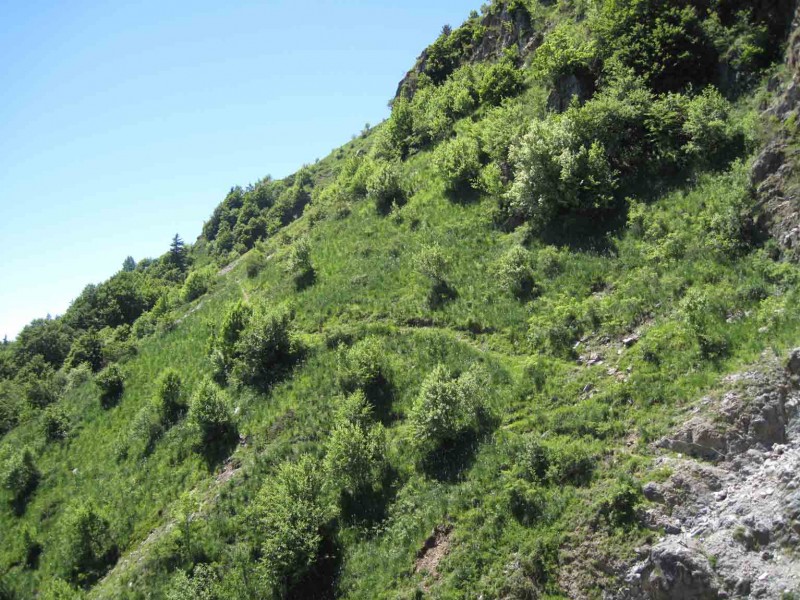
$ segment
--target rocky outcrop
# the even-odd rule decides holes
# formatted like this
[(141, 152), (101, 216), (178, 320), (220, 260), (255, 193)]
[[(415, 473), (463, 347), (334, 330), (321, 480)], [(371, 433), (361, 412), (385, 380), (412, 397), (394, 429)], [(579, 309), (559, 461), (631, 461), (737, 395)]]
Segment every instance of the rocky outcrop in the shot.
[[(653, 599), (780, 598), (789, 593), (800, 594), (800, 424), (800, 350), (794, 350), (784, 364), (769, 358), (757, 369), (725, 379), (726, 390), (719, 401), (705, 400), (692, 418), (660, 446), (683, 453), (660, 456), (656, 466), (673, 472), (665, 482), (648, 482), (642, 490), (651, 505), (640, 514), (643, 523), (665, 535), (641, 552), (642, 559), (629, 567), (620, 590), (607, 596), (616, 600)], [(699, 458), (708, 458), (714, 462), (702, 462)]]
[[(502, 57), (507, 49), (516, 48), (521, 59), (528, 55), (542, 42), (542, 32), (535, 32), (531, 26), (530, 15), (524, 7), (509, 8), (508, 3), (497, 3), (498, 8), (481, 16), (475, 29), (481, 32), (480, 37), (467, 48), (461, 58), (461, 64), (492, 61)], [(410, 99), (415, 94), (418, 76), (426, 70), (431, 50), (426, 48), (417, 59), (414, 66), (399, 83), (395, 97), (404, 95)]]
[(796, 120), (800, 114), (800, 9), (799, 7), (792, 22), (792, 30), (787, 49), (787, 61), (791, 77), (784, 82), (777, 78), (770, 83), (771, 91), (776, 92), (776, 100), (765, 111), (765, 123), (774, 130), (774, 134), (754, 162), (751, 169), (751, 180), (759, 205), (759, 220), (761, 225), (778, 244), (785, 257), (794, 260), (800, 259), (800, 188), (797, 170), (798, 159), (797, 134), (794, 127), (786, 127), (787, 123)]

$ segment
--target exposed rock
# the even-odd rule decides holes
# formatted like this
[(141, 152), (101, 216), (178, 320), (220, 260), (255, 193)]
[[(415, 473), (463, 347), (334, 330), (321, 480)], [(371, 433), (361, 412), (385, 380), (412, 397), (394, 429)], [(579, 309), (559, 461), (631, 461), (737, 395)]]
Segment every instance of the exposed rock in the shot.
[(797, 149), (793, 150), (794, 134), (781, 125), (792, 116), (796, 118), (800, 112), (800, 8), (797, 9), (793, 22), (793, 33), (789, 41), (787, 52), (787, 60), (791, 73), (791, 79), (784, 85), (775, 102), (765, 111), (767, 116), (778, 122), (778, 130), (753, 163), (751, 169), (751, 181), (760, 209), (758, 225), (775, 239), (786, 257), (795, 260), (800, 259), (800, 193), (793, 180), (798, 158)]
[[(479, 41), (472, 45), (462, 58), (462, 64), (495, 60), (501, 57), (507, 49), (516, 47), (522, 60), (539, 46), (543, 38), (542, 33), (533, 31), (527, 10), (521, 7), (516, 7), (510, 10), (507, 3), (498, 11), (483, 15), (480, 19), (480, 27), (483, 33)], [(403, 94), (410, 99), (415, 94), (418, 76), (425, 71), (429, 58), (429, 50), (425, 49), (418, 57), (413, 68), (399, 82), (395, 98)]]
[(595, 86), (594, 83), (594, 78), (588, 70), (563, 75), (557, 79), (548, 99), (548, 106), (553, 110), (560, 112), (565, 111), (569, 106), (574, 98), (581, 102), (585, 101), (593, 95)]
[(654, 547), (647, 559), (635, 566), (628, 575), (625, 582), (639, 589), (643, 597), (655, 600), (711, 600), (719, 598), (719, 586), (708, 559), (701, 550), (678, 539), (670, 539)]
[(684, 457), (662, 456), (655, 466), (669, 468), (673, 474), (665, 482), (645, 484), (644, 496), (653, 502), (638, 515), (645, 526), (662, 530), (666, 535), (651, 547), (646, 556), (630, 566), (621, 589), (605, 596), (609, 599), (692, 599), (746, 597), (780, 598), (784, 593), (800, 593), (800, 495), (796, 474), (800, 473), (800, 417), (796, 408), (800, 394), (796, 374), (800, 369), (800, 350), (794, 350), (783, 364), (773, 358), (760, 368), (726, 378), (724, 383), (731, 388), (718, 399), (705, 399), (692, 417), (672, 438), (683, 440), (678, 447), (694, 450), (688, 441), (704, 448), (700, 455), (724, 448), (721, 459), (714, 454), (715, 465)]

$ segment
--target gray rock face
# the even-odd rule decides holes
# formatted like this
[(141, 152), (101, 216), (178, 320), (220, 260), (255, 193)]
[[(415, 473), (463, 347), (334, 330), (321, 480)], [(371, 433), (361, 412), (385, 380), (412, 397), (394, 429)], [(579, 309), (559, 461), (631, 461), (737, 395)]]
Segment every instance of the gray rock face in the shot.
[(657, 600), (713, 600), (720, 597), (717, 581), (708, 558), (699, 550), (688, 545), (678, 539), (671, 539), (654, 548), (647, 559), (632, 569), (628, 576), (628, 582), (639, 588), (645, 597)]
[[(800, 416), (797, 410), (800, 393), (797, 376), (800, 371), (800, 348), (782, 364), (772, 359), (763, 369), (728, 377), (725, 384), (733, 387), (718, 401), (706, 400), (694, 416), (673, 436), (684, 441), (677, 444), (667, 443), (662, 447), (690, 449), (689, 456), (662, 456), (656, 463), (673, 471), (667, 482), (645, 484), (643, 492), (654, 503), (641, 515), (644, 523), (665, 533), (649, 550), (644, 559), (629, 568), (622, 589), (607, 598), (672, 600), (718, 598), (780, 598), (787, 593), (800, 594)], [(725, 452), (723, 458), (709, 451), (695, 452), (692, 444)], [(705, 455), (714, 462), (706, 463), (696, 459)]]
[[(800, 195), (792, 182), (792, 174), (796, 169), (798, 161), (797, 149), (792, 151), (794, 139), (789, 131), (780, 128), (772, 140), (767, 144), (751, 166), (751, 181), (760, 208), (759, 225), (777, 241), (785, 256), (793, 260), (800, 260)], [(784, 86), (773, 105), (766, 110), (767, 115), (781, 123), (800, 114), (800, 9), (795, 14), (792, 25), (793, 33), (789, 40), (787, 62), (793, 77)]]

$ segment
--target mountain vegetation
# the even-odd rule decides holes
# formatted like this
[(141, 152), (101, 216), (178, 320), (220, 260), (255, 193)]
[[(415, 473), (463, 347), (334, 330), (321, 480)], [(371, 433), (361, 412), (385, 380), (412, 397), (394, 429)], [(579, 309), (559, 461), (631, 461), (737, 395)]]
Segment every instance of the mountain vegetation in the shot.
[(598, 598), (615, 592), (637, 549), (660, 532), (640, 517), (649, 504), (641, 486), (670, 475), (655, 459), (654, 447), (719, 381), (769, 352), (783, 353), (800, 339), (800, 273), (794, 252), (773, 235), (751, 179), (751, 165), (762, 147), (779, 134), (797, 151), (796, 117), (780, 120), (764, 112), (793, 75), (783, 60), (793, 10), (789, 3), (734, 0), (492, 0), (455, 29), (447, 26), (401, 82), (388, 119), (284, 180), (267, 177), (229, 191), (191, 245), (176, 235), (161, 258), (126, 261), (105, 283), (87, 286), (62, 316), (34, 320), (0, 350), (0, 598)]

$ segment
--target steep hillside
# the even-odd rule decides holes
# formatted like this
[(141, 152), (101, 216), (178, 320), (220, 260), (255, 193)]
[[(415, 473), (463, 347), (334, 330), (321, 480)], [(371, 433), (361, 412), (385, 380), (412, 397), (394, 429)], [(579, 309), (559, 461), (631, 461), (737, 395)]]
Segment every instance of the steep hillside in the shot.
[(496, 0), (427, 47), (399, 86), (389, 119), (290, 177), (232, 188), (189, 248), (177, 238), (160, 259), (132, 262), (101, 286), (88, 286), (61, 318), (36, 320), (0, 352), (0, 500), (0, 598), (703, 598), (796, 596), (799, 508), (790, 476), (797, 466), (797, 355), (783, 363), (800, 340), (800, 269), (796, 263), (797, 31), (790, 38), (793, 5), (729, 0), (590, 0), (582, 3)]

